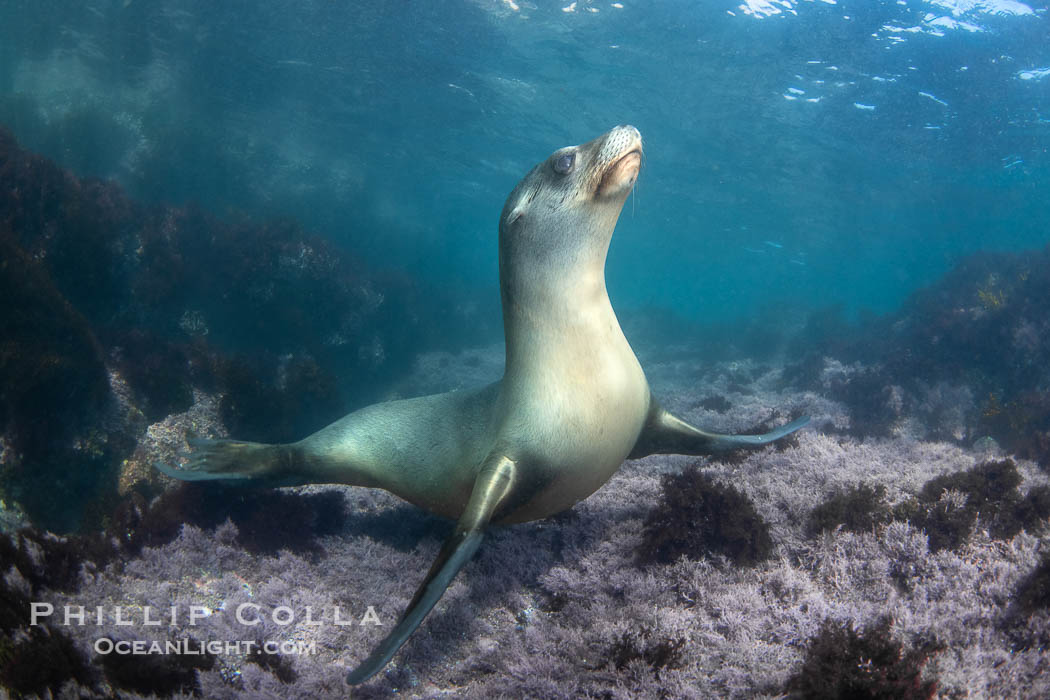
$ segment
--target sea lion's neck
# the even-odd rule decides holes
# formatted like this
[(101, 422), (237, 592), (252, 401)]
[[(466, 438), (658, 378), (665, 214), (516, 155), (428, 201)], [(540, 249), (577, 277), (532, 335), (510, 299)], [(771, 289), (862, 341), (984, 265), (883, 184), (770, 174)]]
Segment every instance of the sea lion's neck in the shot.
[(509, 374), (538, 357), (549, 357), (551, 352), (568, 355), (593, 352), (596, 346), (607, 345), (611, 339), (623, 338), (607, 293), (604, 272), (604, 254), (600, 261), (592, 259), (577, 265), (545, 269), (541, 274), (512, 277), (502, 276), (501, 292), (506, 344), (506, 369)]

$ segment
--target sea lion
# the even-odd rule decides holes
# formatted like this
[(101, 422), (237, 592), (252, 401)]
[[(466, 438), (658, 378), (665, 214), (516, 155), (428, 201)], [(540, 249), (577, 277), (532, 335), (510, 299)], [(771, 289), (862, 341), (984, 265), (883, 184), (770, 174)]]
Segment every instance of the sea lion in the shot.
[(457, 520), (457, 524), (397, 625), (365, 661), (347, 676), (351, 685), (367, 680), (385, 665), (433, 607), (456, 574), (476, 552), (488, 525), (531, 521), (566, 510), (604, 485), (625, 459), (656, 453), (707, 454), (727, 449), (765, 445), (802, 427), (805, 417), (761, 436), (724, 435), (702, 431), (669, 414), (652, 398), (645, 375), (621, 329), (606, 292), (604, 269), (609, 243), (624, 202), (640, 171), (642, 138), (633, 126), (620, 126), (586, 144), (560, 149), (532, 169), (508, 196), (499, 223), (499, 272), (506, 345), (506, 372), (500, 381), (479, 389), (376, 404), (357, 411), (297, 443), (273, 445), (226, 440), (194, 441), (195, 452), (183, 471), (159, 465), (164, 473), (182, 479), (250, 479), (269, 484), (341, 483), (385, 489), (429, 511)]

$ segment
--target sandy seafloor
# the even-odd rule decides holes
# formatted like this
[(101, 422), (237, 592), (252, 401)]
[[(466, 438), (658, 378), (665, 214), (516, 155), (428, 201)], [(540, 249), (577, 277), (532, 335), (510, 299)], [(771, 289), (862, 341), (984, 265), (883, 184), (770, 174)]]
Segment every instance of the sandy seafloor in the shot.
[[(970, 467), (993, 455), (917, 438), (906, 420), (893, 438), (858, 440), (833, 431), (851, 420), (844, 407), (810, 392), (778, 393), (779, 370), (746, 362), (705, 365), (683, 354), (639, 352), (655, 396), (671, 411), (704, 428), (731, 433), (768, 418), (772, 409), (807, 412), (813, 421), (787, 450), (762, 449), (734, 466), (707, 459), (702, 468), (716, 480), (742, 489), (771, 527), (775, 555), (752, 569), (710, 559), (641, 568), (634, 563), (643, 523), (661, 496), (660, 476), (696, 462), (697, 458), (659, 455), (626, 463), (604, 487), (569, 512), (545, 521), (493, 530), (420, 629), (377, 678), (351, 691), (343, 680), (396, 620), (426, 572), (450, 526), (383, 492), (361, 488), (314, 486), (307, 491), (338, 489), (348, 511), (344, 532), (319, 538), (320, 553), (281, 551), (276, 556), (248, 554), (236, 544), (236, 528), (230, 522), (209, 533), (187, 524), (174, 542), (144, 551), (122, 569), (84, 570), (80, 591), (46, 597), (55, 605), (105, 606), (106, 624), (66, 627), (87, 655), (99, 637), (132, 640), (262, 640), (315, 643), (315, 654), (285, 656), (283, 679), (238, 654), (220, 654), (211, 670), (197, 672), (201, 695), (208, 698), (319, 697), (623, 697), (776, 697), (803, 660), (806, 644), (828, 617), (863, 628), (891, 615), (894, 637), (909, 645), (933, 639), (942, 646), (925, 667), (942, 697), (1050, 697), (1050, 662), (1040, 650), (1013, 651), (1002, 622), (1018, 583), (1036, 567), (1048, 532), (1022, 532), (1008, 541), (993, 540), (981, 525), (962, 549), (930, 553), (925, 534), (899, 521), (859, 535), (841, 530), (816, 537), (806, 536), (803, 525), (811, 508), (837, 487), (863, 482), (883, 484), (892, 503), (916, 493), (929, 478)], [(399, 390), (403, 396), (474, 386), (498, 378), (502, 363), (501, 347), (425, 356)], [(639, 659), (617, 669), (610, 655), (625, 634), (638, 640), (685, 639), (678, 668), (655, 669)], [(162, 609), (203, 605), (213, 612), (193, 626), (114, 626), (111, 610), (119, 604), (131, 620), (140, 622), (142, 605)], [(214, 397), (200, 396), (190, 414), (169, 419), (166, 427), (214, 421)], [(241, 627), (231, 613), (241, 603), (257, 603), (264, 621), (256, 627)], [(343, 619), (359, 620), (371, 604), (387, 627), (332, 624), (335, 606)], [(1033, 463), (1018, 460), (1025, 490), (1049, 480)], [(701, 397), (723, 394), (733, 406), (722, 415), (699, 407)], [(280, 605), (293, 609), (295, 621), (281, 627), (267, 618)], [(1046, 610), (1026, 622), (1033, 628), (1050, 625)], [(903, 589), (892, 577), (904, 571), (909, 585)], [(312, 607), (317, 626), (305, 621), (306, 605)]]

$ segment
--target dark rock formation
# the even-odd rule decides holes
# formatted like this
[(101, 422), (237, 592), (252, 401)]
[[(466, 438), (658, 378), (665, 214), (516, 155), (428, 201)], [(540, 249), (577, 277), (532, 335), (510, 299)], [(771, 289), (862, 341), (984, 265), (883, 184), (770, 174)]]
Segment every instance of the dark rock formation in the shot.
[(375, 400), (390, 379), (404, 373), (430, 333), (427, 321), (442, 300), (422, 297), (409, 277), (368, 268), (349, 253), (287, 221), (219, 220), (191, 207), (142, 206), (129, 199), (116, 183), (77, 178), (44, 159), (20, 149), (9, 133), (0, 129), (0, 297), (0, 478), (0, 495), (19, 503), (36, 523), (62, 532), (100, 523), (114, 506), (120, 465), (132, 453), (146, 426), (190, 407), (196, 390), (223, 393), (221, 411), (229, 429), (242, 437), (271, 441), (297, 440), (345, 412), (349, 406)]

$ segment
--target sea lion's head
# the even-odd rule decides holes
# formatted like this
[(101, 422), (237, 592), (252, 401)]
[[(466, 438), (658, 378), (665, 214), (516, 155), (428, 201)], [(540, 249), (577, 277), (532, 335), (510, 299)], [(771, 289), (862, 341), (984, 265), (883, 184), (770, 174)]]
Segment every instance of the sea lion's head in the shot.
[(508, 197), (499, 220), (501, 277), (506, 281), (523, 273), (520, 266), (541, 268), (535, 272), (558, 270), (558, 274), (568, 271), (565, 267), (590, 266), (603, 270), (610, 239), (624, 202), (635, 182), (641, 165), (642, 143), (639, 131), (634, 126), (619, 126), (586, 144), (558, 149), (526, 175)]

